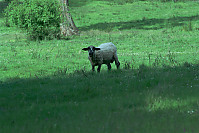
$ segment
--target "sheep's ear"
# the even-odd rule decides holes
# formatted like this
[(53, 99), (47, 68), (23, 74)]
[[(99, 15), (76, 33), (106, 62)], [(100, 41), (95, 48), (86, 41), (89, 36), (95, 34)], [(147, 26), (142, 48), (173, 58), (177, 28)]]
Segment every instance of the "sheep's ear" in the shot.
[(90, 48), (84, 48), (82, 50), (86, 51)]
[(100, 50), (100, 48), (95, 48), (95, 50)]

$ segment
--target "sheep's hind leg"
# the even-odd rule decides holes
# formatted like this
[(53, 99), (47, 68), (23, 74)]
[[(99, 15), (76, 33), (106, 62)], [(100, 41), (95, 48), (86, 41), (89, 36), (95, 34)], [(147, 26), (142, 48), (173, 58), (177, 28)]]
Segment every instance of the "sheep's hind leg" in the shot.
[(107, 64), (108, 70), (111, 70), (111, 64), (109, 64), (111, 63)]
[(97, 71), (100, 72), (101, 66), (102, 65), (98, 65)]
[(116, 62), (115, 60), (115, 63), (117, 67), (117, 69), (119, 69), (120, 63), (119, 61)]
[(117, 67), (117, 69), (119, 69), (120, 63), (118, 59), (117, 53), (115, 53), (113, 59), (114, 57), (115, 63), (115, 64)]
[(117, 69), (119, 69), (120, 63), (118, 60), (119, 59), (115, 60), (115, 64), (117, 67)]

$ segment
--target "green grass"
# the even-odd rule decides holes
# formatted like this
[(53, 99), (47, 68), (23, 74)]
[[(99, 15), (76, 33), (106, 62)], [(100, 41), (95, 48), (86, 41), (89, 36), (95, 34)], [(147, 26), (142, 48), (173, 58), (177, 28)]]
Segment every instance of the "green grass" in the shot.
[(101, 74), (85, 73), (77, 72), (72, 75), (53, 76), (44, 78), (26, 79), (14, 79), (1, 84), (1, 99), (1, 114), (0, 118), (2, 122), (0, 125), (3, 132), (73, 132), (160, 132), (182, 132), (185, 130), (189, 132), (197, 132), (198, 130), (198, 83), (198, 65), (187, 65), (179, 67), (171, 68), (172, 67), (167, 67), (159, 69), (155, 68), (149, 68), (145, 66), (141, 66), (138, 70), (129, 70), (113, 71), (109, 73), (103, 72)]
[[(5, 27), (5, 18), (0, 14), (0, 118), (0, 132), (4, 133), (11, 132), (18, 132), (23, 133), (30, 132), (39, 132), (43, 133), (52, 132), (75, 133), (80, 132), (91, 133), (96, 132), (145, 133), (157, 133), (161, 132), (168, 133), (195, 133), (199, 132), (198, 121), (199, 123), (199, 100), (198, 96), (199, 80), (199, 56), (198, 52), (199, 34), (199, 18), (198, 11), (199, 3), (194, 1), (180, 2), (175, 3), (171, 2), (162, 3), (156, 2), (139, 1), (126, 3), (122, 1), (122, 3), (107, 1), (75, 0), (70, 3), (71, 8), (70, 11), (77, 26), (81, 32), (79, 36), (73, 36), (68, 38), (68, 40), (59, 40), (29, 41), (26, 36), (23, 30), (12, 27)], [(113, 63), (111, 72), (107, 72), (107, 67), (104, 65), (100, 74), (91, 72), (91, 67), (87, 56), (87, 52), (83, 52), (81, 49), (90, 45), (98, 46), (100, 43), (112, 42), (117, 46), (119, 59), (121, 63), (121, 69), (118, 71)]]

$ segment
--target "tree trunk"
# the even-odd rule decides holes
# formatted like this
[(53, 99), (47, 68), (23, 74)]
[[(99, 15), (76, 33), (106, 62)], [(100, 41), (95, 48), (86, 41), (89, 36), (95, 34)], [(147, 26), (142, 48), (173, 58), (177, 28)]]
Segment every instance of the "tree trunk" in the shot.
[(68, 0), (60, 0), (62, 13), (61, 15), (62, 17), (62, 21), (60, 25), (60, 27), (61, 35), (65, 36), (69, 36), (73, 35), (78, 34), (78, 30), (77, 27), (76, 27), (71, 15), (69, 12), (69, 4)]

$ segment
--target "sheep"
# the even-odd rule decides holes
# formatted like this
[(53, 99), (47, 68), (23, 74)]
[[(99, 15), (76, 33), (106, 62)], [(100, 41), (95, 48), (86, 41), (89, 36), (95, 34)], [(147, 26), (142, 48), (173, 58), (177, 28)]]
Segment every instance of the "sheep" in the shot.
[(88, 51), (89, 54), (88, 59), (89, 59), (92, 66), (92, 71), (95, 71), (95, 66), (98, 66), (97, 71), (100, 72), (101, 66), (102, 64), (106, 64), (108, 68), (108, 70), (111, 70), (111, 64), (109, 63), (113, 63), (115, 60), (115, 65), (117, 66), (117, 70), (119, 68), (120, 64), (119, 60), (118, 59), (117, 53), (117, 49), (115, 45), (111, 42), (107, 43), (104, 43), (97, 47), (92, 46), (92, 45), (86, 48), (84, 48), (81, 50)]

